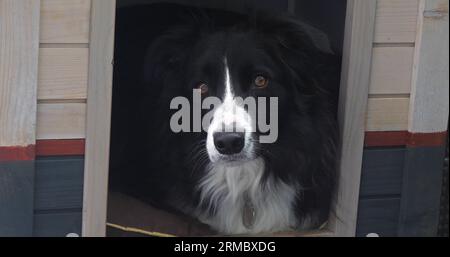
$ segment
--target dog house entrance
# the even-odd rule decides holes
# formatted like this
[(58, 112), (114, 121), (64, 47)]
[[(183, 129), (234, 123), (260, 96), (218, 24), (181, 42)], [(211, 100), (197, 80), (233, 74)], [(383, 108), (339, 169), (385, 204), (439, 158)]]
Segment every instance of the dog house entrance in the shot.
[[(264, 1), (178, 1), (178, 4), (169, 4), (152, 1), (117, 1), (115, 56), (112, 109), (109, 196), (107, 218), (107, 236), (121, 236), (142, 234), (159, 236), (167, 234), (185, 236), (195, 236), (212, 235), (216, 233), (207, 226), (170, 208), (146, 200), (145, 191), (137, 189), (135, 182), (131, 177), (139, 170), (145, 170), (146, 153), (159, 151), (157, 145), (164, 143), (164, 139), (149, 147), (147, 142), (143, 142), (146, 131), (140, 129), (148, 126), (148, 122), (155, 122), (156, 118), (152, 117), (144, 118), (141, 105), (147, 100), (142, 97), (148, 89), (156, 92), (157, 88), (146, 88), (141, 81), (142, 71), (147, 65), (141, 57), (145, 56), (147, 48), (170, 28), (180, 26), (187, 17), (180, 17), (180, 10), (187, 7), (181, 5), (192, 5), (196, 7), (213, 9), (209, 15), (210, 25), (231, 26), (236, 22), (235, 16), (251, 16), (251, 11), (246, 11), (253, 7), (278, 15), (289, 14), (302, 19), (322, 31), (328, 36), (331, 50), (336, 54), (335, 69), (339, 75), (345, 22), (346, 1), (295, 1)], [(339, 94), (339, 79), (336, 78), (329, 90), (337, 99)], [(251, 217), (256, 214), (253, 208), (247, 208), (243, 220), (250, 225)], [(152, 67), (153, 72), (161, 72), (164, 67)], [(148, 108), (158, 108), (156, 103), (148, 105)], [(334, 109), (337, 115), (337, 103)], [(160, 162), (166, 162), (162, 156)], [(193, 12), (192, 17), (199, 14)], [(194, 19), (202, 19), (202, 17), (194, 17)], [(325, 4), (328, 8), (322, 8)]]
[[(133, 227), (138, 229), (144, 223), (151, 224), (151, 232), (167, 232), (180, 235), (193, 234), (206, 234), (201, 227), (194, 226), (191, 220), (181, 217), (175, 213), (153, 205), (151, 210), (146, 209), (149, 205), (137, 205), (133, 203), (136, 199), (123, 195), (112, 197), (114, 187), (110, 185), (111, 195), (108, 191), (109, 166), (114, 167), (115, 158), (126, 150), (114, 146), (118, 135), (127, 138), (127, 134), (118, 134), (116, 125), (127, 126), (116, 119), (118, 115), (130, 110), (117, 108), (124, 104), (121, 98), (133, 96), (133, 80), (120, 88), (115, 87), (113, 100), (113, 63), (120, 63), (120, 53), (114, 50), (114, 32), (120, 30), (121, 18), (117, 16), (117, 29), (115, 25), (117, 11), (126, 5), (134, 4), (144, 8), (151, 1), (110, 1), (92, 0), (91, 15), (89, 72), (86, 135), (86, 153), (84, 177), (84, 188), (82, 232), (84, 236), (106, 236), (106, 227), (119, 229)], [(333, 50), (339, 54), (342, 48), (341, 82), (336, 86), (339, 90), (338, 118), (340, 138), (338, 158), (339, 162), (337, 182), (337, 191), (332, 205), (328, 223), (320, 235), (354, 236), (355, 232), (365, 122), (364, 117), (367, 101), (376, 5), (376, 1), (364, 1), (348, 0), (332, 2), (315, 1), (256, 1), (261, 8), (287, 12), (303, 17), (312, 24), (329, 34)], [(221, 4), (217, 1), (194, 1), (195, 5), (199, 6), (244, 13), (245, 5), (238, 1), (227, 1)], [(149, 30), (143, 27), (147, 22), (129, 25), (148, 34), (161, 32), (161, 18), (150, 25), (156, 30)], [(128, 209), (125, 214), (107, 210), (107, 206), (114, 209), (114, 205), (120, 209)], [(130, 45), (141, 43), (131, 37), (121, 39), (129, 40)], [(124, 73), (114, 72), (114, 81)], [(175, 220), (159, 218), (174, 215)], [(132, 215), (136, 213), (141, 214), (142, 220)], [(127, 219), (135, 223), (126, 224)], [(133, 51), (135, 47), (130, 49), (120, 49)], [(114, 111), (110, 111), (112, 102)], [(345, 32), (343, 29), (345, 15)], [(321, 8), (327, 5), (331, 8)], [(117, 38), (123, 36), (118, 33)]]

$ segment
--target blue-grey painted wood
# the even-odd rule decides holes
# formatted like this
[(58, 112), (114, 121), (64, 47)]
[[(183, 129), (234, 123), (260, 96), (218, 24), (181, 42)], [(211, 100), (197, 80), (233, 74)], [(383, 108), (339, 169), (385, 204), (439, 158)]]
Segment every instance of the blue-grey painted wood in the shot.
[(399, 214), (400, 206), (400, 198), (382, 198), (378, 199), (361, 199), (359, 202), (359, 207), (358, 216), (356, 236), (365, 236), (370, 233), (377, 233), (380, 237), (393, 236), (397, 236)]
[(36, 213), (34, 217), (34, 225), (33, 236), (40, 237), (63, 237), (70, 233), (75, 233), (81, 235), (82, 214), (80, 209), (80, 212), (58, 213)]
[(55, 210), (65, 209), (82, 208), (83, 194), (83, 181), (84, 157), (52, 157), (50, 158), (40, 158), (36, 160), (35, 200), (35, 210)]
[(362, 173), (361, 177), (360, 192), (360, 197), (372, 196), (401, 195), (402, 186), (403, 172), (405, 156), (405, 148), (378, 148), (376, 149), (365, 149), (363, 156)]
[(16, 161), (14, 162), (0, 162), (0, 236), (32, 236), (33, 220), (33, 210), (34, 174), (34, 161)]
[(403, 180), (402, 194), (398, 234), (401, 236), (436, 236), (438, 227), (440, 203), (440, 198), (445, 150), (444, 146), (440, 147), (420, 147), (408, 148), (406, 152), (405, 164)]

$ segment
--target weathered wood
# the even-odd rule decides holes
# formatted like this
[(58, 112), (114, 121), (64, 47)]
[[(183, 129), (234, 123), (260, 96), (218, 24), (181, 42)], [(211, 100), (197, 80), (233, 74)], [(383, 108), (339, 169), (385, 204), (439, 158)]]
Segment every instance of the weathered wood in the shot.
[(83, 192), (83, 181), (84, 159), (83, 157), (48, 157), (46, 158), (40, 158), (36, 160), (35, 183), (35, 204), (34, 209), (39, 211), (46, 210), (75, 209), (81, 210), (82, 206)]
[(368, 149), (364, 150), (362, 170), (360, 190), (360, 197), (374, 196), (393, 195), (399, 196), (401, 194), (402, 186), (403, 170), (405, 158), (405, 148), (399, 148), (394, 149), (390, 148), (378, 148), (376, 149)]
[(34, 177), (34, 161), (18, 161), (16, 162), (0, 162), (0, 236), (31, 236), (33, 227)]
[(83, 217), (83, 227), (82, 232), (84, 236), (104, 236), (106, 232), (106, 221), (108, 186), (109, 148), (111, 113), (112, 86), (114, 43), (115, 21), (115, 14), (116, 0), (92, 0), (91, 34), (88, 87), (86, 154), (84, 184)]
[(400, 131), (407, 130), (408, 124), (408, 120), (409, 98), (402, 97), (400, 98), (369, 98), (367, 109), (366, 126), (366, 131)]
[(378, 0), (377, 3), (375, 34), (374, 42), (379, 43), (411, 43), (415, 42), (418, 8), (419, 4), (419, 0)]
[(399, 236), (436, 236), (438, 226), (443, 166), (444, 162), (445, 146), (438, 147), (408, 147), (406, 152), (405, 163), (403, 174), (403, 181), (399, 223)]
[(41, 28), (40, 39), (40, 43), (89, 43), (90, 4), (90, 0), (72, 0), (68, 1), (54, 0), (42, 0), (42, 17), (40, 23)]
[(0, 0), (0, 146), (23, 146), (34, 145), (35, 141), (36, 107), (37, 75), (38, 69), (39, 27), (40, 1), (14, 0)]
[(414, 51), (414, 47), (375, 47), (373, 50), (372, 64), (370, 88), (369, 89), (369, 94), (409, 94), (411, 90), (411, 82)]
[(363, 199), (360, 200), (359, 205), (358, 218), (357, 233), (356, 231), (357, 236), (365, 236), (370, 233), (375, 233), (382, 237), (385, 236), (397, 236), (398, 223), (400, 204), (400, 200), (397, 196), (393, 198)]
[(87, 93), (88, 56), (89, 52), (89, 48), (41, 48), (40, 51), (38, 84), (38, 100), (59, 99), (86, 99)]
[(38, 103), (37, 122), (37, 139), (41, 140), (44, 139), (74, 139), (85, 138), (86, 104), (82, 103)]
[(370, 78), (372, 47), (373, 41), (376, 5), (376, 1), (367, 1), (349, 0), (347, 3), (347, 11), (343, 57), (339, 107), (338, 113), (339, 123), (339, 131), (341, 131), (340, 156), (340, 163), (338, 179), (338, 188), (334, 206), (333, 206), (330, 219), (329, 229), (339, 236), (355, 236), (359, 193), (359, 188), (364, 138), (364, 125)]
[(409, 124), (408, 129), (412, 132), (441, 132), (447, 130), (449, 110), (449, 21), (448, 8), (449, 4), (448, 0), (425, 0), (421, 2), (415, 54), (410, 108), (409, 109)]
[(71, 233), (76, 234), (81, 236), (81, 230), (82, 216), (81, 211), (77, 212), (73, 212), (39, 213), (34, 214), (34, 224), (33, 236), (38, 237), (64, 237)]

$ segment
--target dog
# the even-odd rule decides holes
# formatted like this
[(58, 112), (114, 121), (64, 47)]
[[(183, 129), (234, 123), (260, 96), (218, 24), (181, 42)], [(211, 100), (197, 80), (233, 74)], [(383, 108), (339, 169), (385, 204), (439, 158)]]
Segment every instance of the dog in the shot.
[[(113, 187), (159, 207), (184, 213), (197, 219), (223, 234), (252, 234), (317, 228), (327, 220), (335, 188), (338, 133), (336, 113), (336, 89), (339, 66), (336, 55), (332, 53), (325, 35), (313, 27), (292, 18), (258, 12), (248, 15), (178, 6), (168, 5), (154, 9), (130, 8), (118, 14), (115, 64), (110, 183)], [(213, 112), (201, 111), (201, 118), (211, 114), (211, 123), (201, 132), (173, 132), (170, 121), (176, 110), (170, 108), (173, 99), (181, 96), (193, 103), (193, 90), (197, 90), (203, 99), (213, 96), (222, 101)], [(267, 134), (253, 124), (249, 109), (236, 101), (236, 97), (262, 99), (277, 98), (277, 137), (272, 143), (261, 143), (260, 138)], [(164, 29), (144, 20), (148, 16), (157, 17)], [(232, 126), (232, 130), (223, 131), (226, 126)], [(265, 114), (268, 121), (273, 114)], [(167, 13), (175, 14), (168, 19)]]

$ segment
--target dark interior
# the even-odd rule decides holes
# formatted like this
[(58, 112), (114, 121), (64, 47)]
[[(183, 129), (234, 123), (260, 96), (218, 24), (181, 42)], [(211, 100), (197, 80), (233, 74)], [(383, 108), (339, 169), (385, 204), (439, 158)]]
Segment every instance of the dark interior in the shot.
[[(282, 14), (291, 14), (325, 32), (329, 38), (333, 52), (341, 57), (345, 22), (346, 0), (337, 0), (333, 1), (323, 0), (244, 0), (194, 0), (188, 1), (118, 0), (116, 25), (114, 81), (127, 81), (126, 85), (113, 83), (113, 101), (111, 135), (110, 164), (110, 191), (108, 203), (108, 236), (160, 236), (166, 234), (185, 236), (211, 235), (215, 233), (207, 227), (172, 210), (162, 209), (151, 204), (142, 202), (132, 197), (120, 193), (121, 184), (127, 174), (126, 170), (131, 167), (121, 164), (120, 159), (123, 152), (137, 149), (139, 130), (130, 123), (136, 113), (136, 106), (125, 105), (124, 102), (134, 102), (139, 105), (139, 96), (142, 89), (137, 82), (140, 70), (134, 67), (141, 67), (142, 63), (129, 61), (137, 56), (144, 55), (140, 50), (150, 43), (168, 28), (181, 22), (180, 17), (176, 15), (177, 4), (190, 5), (198, 7), (215, 9), (218, 18), (225, 22), (233, 23), (225, 18), (230, 13), (246, 14), (253, 8), (268, 10)], [(120, 68), (120, 62), (133, 63), (132, 67)], [(135, 158), (144, 158), (141, 153), (136, 152)], [(334, 88), (337, 97), (339, 87), (338, 83)], [(130, 227), (140, 229), (131, 231), (126, 229)], [(131, 33), (130, 27), (136, 28)], [(132, 163), (132, 159), (127, 162)]]

